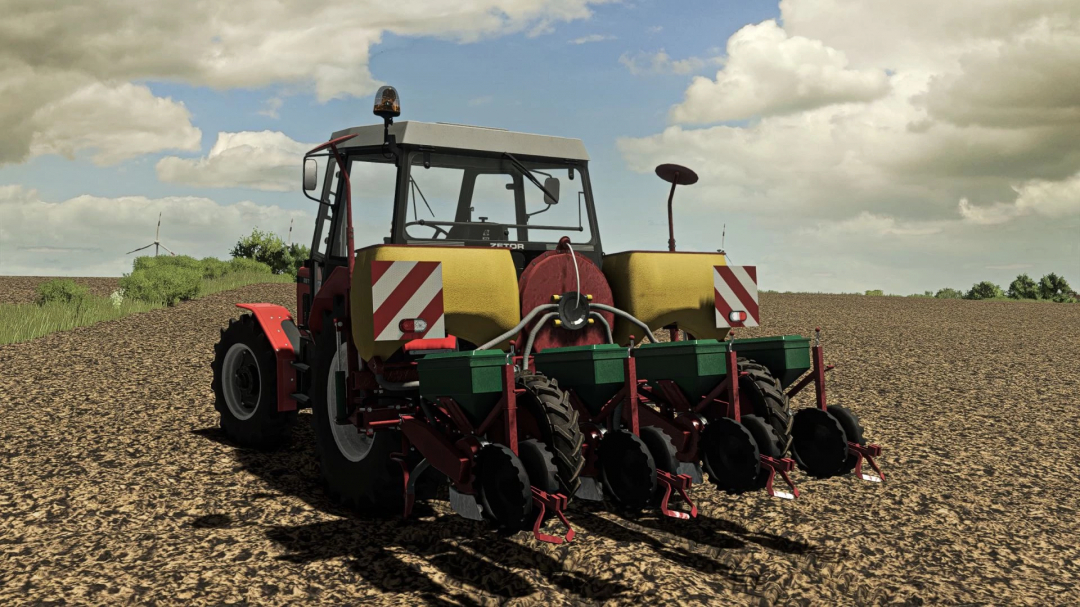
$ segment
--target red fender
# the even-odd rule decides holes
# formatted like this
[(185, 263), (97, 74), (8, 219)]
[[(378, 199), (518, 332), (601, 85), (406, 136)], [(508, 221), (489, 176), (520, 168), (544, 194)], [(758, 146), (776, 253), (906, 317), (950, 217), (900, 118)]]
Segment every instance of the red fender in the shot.
[(296, 391), (296, 370), (291, 364), (296, 358), (296, 353), (288, 337), (282, 327), (282, 322), (293, 320), (288, 310), (282, 306), (264, 303), (239, 303), (235, 306), (251, 311), (267, 338), (274, 351), (277, 362), (277, 408), (278, 412), (294, 411), (298, 408), (292, 393)]

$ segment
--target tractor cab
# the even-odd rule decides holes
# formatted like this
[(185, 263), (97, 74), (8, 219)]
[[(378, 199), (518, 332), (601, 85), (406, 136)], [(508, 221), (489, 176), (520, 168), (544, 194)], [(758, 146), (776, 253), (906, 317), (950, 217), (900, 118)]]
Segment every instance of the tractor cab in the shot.
[[(563, 237), (569, 237), (575, 252), (601, 266), (601, 250), (588, 171), (588, 156), (581, 140), (443, 123), (402, 122), (363, 126), (333, 133), (332, 140), (349, 138), (335, 146), (349, 172), (354, 218), (361, 236), (374, 237), (379, 226), (374, 225), (365, 233), (365, 218), (377, 215), (385, 218), (386, 195), (393, 195), (393, 211), (389, 227), (382, 223), (379, 244), (498, 248), (509, 249), (519, 276), (531, 260), (555, 248)], [(329, 244), (327, 257), (345, 257), (345, 222), (332, 221), (339, 203), (344, 203), (346, 185), (333, 156), (324, 168), (320, 216), (316, 226), (314, 253)], [(314, 190), (316, 178), (305, 165), (305, 191)], [(383, 187), (379, 199), (364, 199), (377, 182)]]

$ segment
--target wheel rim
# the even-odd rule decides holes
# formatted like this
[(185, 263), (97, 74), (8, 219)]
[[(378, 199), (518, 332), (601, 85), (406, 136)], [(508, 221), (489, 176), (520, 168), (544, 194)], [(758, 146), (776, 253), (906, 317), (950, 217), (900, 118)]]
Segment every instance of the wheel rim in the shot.
[[(359, 462), (367, 456), (372, 447), (373, 439), (358, 431), (357, 427), (351, 424), (337, 424), (335, 420), (337, 415), (335, 374), (340, 364), (347, 355), (347, 344), (343, 343), (332, 359), (327, 377), (326, 402), (329, 425), (336, 445), (342, 456), (353, 462)], [(346, 365), (345, 375), (347, 379), (349, 372)]]
[(252, 417), (257, 410), (261, 394), (261, 372), (255, 354), (248, 345), (242, 343), (238, 343), (231, 346), (225, 355), (222, 367), (222, 390), (230, 414), (238, 420), (246, 420)]

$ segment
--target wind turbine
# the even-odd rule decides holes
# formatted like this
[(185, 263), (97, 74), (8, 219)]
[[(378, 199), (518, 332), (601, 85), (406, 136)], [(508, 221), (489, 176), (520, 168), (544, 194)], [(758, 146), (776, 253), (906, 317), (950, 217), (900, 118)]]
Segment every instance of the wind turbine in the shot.
[(149, 248), (151, 246), (155, 246), (155, 258), (159, 253), (158, 247), (163, 248), (175, 257), (176, 254), (160, 243), (159, 238), (162, 212), (159, 212), (159, 217), (157, 225), (157, 229), (155, 235), (155, 241), (143, 247), (141, 247), (127, 253), (125, 254), (129, 254)]

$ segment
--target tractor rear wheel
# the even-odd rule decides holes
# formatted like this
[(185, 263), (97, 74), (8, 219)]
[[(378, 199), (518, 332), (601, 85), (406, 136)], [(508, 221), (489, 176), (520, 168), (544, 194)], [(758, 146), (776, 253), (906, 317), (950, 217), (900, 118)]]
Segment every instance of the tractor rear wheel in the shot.
[(552, 453), (557, 471), (556, 477), (560, 490), (571, 500), (580, 485), (579, 475), (586, 462), (582, 453), (583, 434), (579, 426), (579, 414), (570, 404), (568, 395), (559, 389), (555, 381), (538, 374), (528, 374), (517, 377), (517, 387), (524, 389), (525, 393), (518, 396), (518, 407), (527, 411), (536, 422), (540, 434), (538, 438)]
[(264, 450), (279, 448), (287, 442), (292, 426), (296, 419), (296, 411), (281, 412), (277, 410), (277, 385), (275, 353), (261, 327), (250, 313), (230, 321), (228, 328), (222, 330), (219, 342), (214, 347), (215, 357), (212, 363), (213, 376), (212, 387), (215, 397), (215, 408), (220, 414), (220, 427), (228, 438), (240, 446)]
[(791, 431), (794, 418), (788, 398), (781, 388), (779, 380), (773, 376), (767, 368), (749, 359), (741, 358), (737, 361), (739, 372), (748, 372), (747, 376), (740, 378), (739, 387), (741, 400), (749, 405), (749, 409), (743, 407), (742, 414), (747, 415), (751, 414), (759, 417), (770, 425), (775, 433), (776, 447), (763, 448), (762, 453), (778, 452), (781, 458), (787, 453), (791, 445)]
[(353, 424), (336, 424), (336, 404), (335, 371), (347, 354), (347, 342), (337, 349), (334, 329), (319, 334), (311, 366), (313, 372), (310, 393), (315, 438), (323, 478), (330, 496), (333, 500), (347, 507), (361, 512), (380, 515), (402, 514), (404, 506), (404, 477), (400, 465), (389, 457), (402, 449), (402, 435), (396, 430), (376, 431), (370, 438)]

